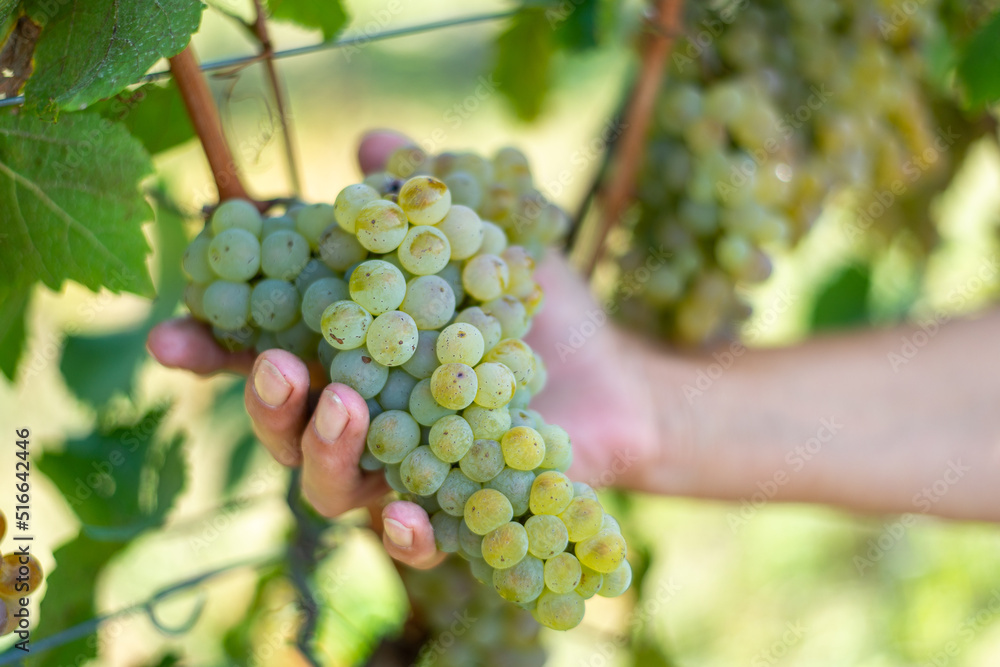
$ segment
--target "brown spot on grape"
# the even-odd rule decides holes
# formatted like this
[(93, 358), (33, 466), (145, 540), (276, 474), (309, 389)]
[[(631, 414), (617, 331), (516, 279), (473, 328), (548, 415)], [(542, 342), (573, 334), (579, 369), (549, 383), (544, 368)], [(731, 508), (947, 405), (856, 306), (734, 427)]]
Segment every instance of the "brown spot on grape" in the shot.
[(362, 356), (361, 359), (364, 364), (368, 364), (371, 363), (372, 359), (370, 357), (366, 356)]

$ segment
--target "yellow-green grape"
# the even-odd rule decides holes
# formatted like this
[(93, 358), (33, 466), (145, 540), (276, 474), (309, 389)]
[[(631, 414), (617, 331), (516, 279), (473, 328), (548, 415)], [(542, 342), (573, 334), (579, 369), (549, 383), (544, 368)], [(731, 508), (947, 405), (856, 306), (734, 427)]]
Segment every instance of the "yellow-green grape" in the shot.
[(322, 232), (317, 242), (319, 254), (324, 265), (337, 272), (345, 272), (350, 267), (366, 259), (369, 252), (363, 247), (355, 236), (345, 231), (334, 223)]
[(531, 516), (524, 524), (529, 543), (529, 553), (541, 559), (545, 560), (565, 551), (569, 541), (567, 528), (557, 516), (543, 514)]
[(590, 568), (585, 565), (581, 564), (581, 580), (575, 590), (584, 600), (589, 599), (599, 592), (603, 584), (603, 579), (604, 575)]
[(471, 366), (478, 364), (484, 354), (484, 341), (481, 333), (474, 325), (462, 322), (457, 322), (444, 328), (436, 343), (436, 351), (438, 359), (441, 363), (461, 363)]
[[(468, 478), (480, 483), (488, 482), (497, 476), (505, 468), (501, 447), (497, 441), (481, 439), (475, 441), (459, 462), (460, 469)], [(508, 499), (508, 505), (513, 510)]]
[(464, 515), (465, 521), (471, 531), (479, 535), (484, 535), (509, 522), (512, 518), (512, 509), (509, 501), (501, 492), (491, 489), (481, 489), (473, 494), (468, 500), (464, 509)]
[(602, 523), (601, 530), (602, 532), (608, 530), (621, 534), (621, 528), (619, 523), (612, 515), (605, 513)]
[(449, 409), (460, 410), (470, 405), (476, 396), (478, 387), (478, 381), (476, 373), (469, 365), (458, 363), (448, 363), (440, 365), (433, 373), (431, 379), (431, 387), (432, 395), (439, 404)]
[(512, 567), (500, 570), (494, 569), (492, 575), (492, 584), (499, 595), (509, 601), (519, 604), (527, 604), (539, 598), (544, 589), (544, 566), (541, 560), (529, 555)]
[(388, 368), (374, 360), (369, 351), (364, 347), (341, 351), (332, 361), (329, 374), (331, 382), (338, 382), (348, 385), (366, 399), (372, 398), (379, 393), (386, 383), (388, 376)]
[(573, 459), (571, 443), (568, 433), (557, 425), (546, 424), (541, 426), (537, 429), (542, 437), (545, 444), (545, 456), (540, 467), (565, 472), (571, 464)]
[(497, 318), (501, 326), (502, 338), (511, 339), (521, 339), (527, 332), (530, 324), (525, 306), (516, 298), (510, 295), (505, 295), (481, 305), (481, 309), (487, 314)]
[(242, 281), (248, 281), (256, 275), (260, 267), (261, 249), (259, 239), (251, 233), (241, 228), (231, 228), (221, 232), (210, 242), (208, 250), (208, 261), (215, 274), (225, 280), (237, 282)]
[(401, 463), (400, 472), (403, 483), (410, 492), (422, 496), (427, 496), (436, 493), (441, 486), (451, 469), (450, 464), (444, 462), (437, 458), (427, 445), (416, 447)]
[(390, 196), (397, 193), (404, 180), (398, 176), (387, 171), (379, 171), (367, 174), (363, 180), (363, 184), (373, 188), (379, 193), (380, 197)]
[(430, 167), (429, 158), (426, 152), (422, 149), (416, 146), (410, 146), (402, 147), (394, 151), (389, 157), (386, 163), (386, 171), (403, 178), (408, 178), (417, 173), (423, 173)]
[(314, 357), (321, 336), (313, 331), (300, 320), (290, 327), (275, 334), (275, 339), (279, 347), (294, 354), (307, 362)]
[(449, 240), (451, 248), (451, 260), (463, 260), (472, 257), (480, 248), (483, 238), (482, 222), (479, 216), (473, 209), (460, 205), (454, 205), (437, 225)]
[(380, 192), (363, 183), (350, 185), (340, 191), (337, 196), (333, 205), (335, 219), (338, 225), (345, 231), (351, 234), (355, 234), (355, 223), (361, 209), (368, 204), (381, 198)]
[(581, 580), (582, 574), (581, 563), (574, 555), (563, 552), (547, 560), (544, 566), (544, 579), (547, 588), (554, 593), (563, 594), (575, 591)]
[(496, 181), (506, 182), (517, 188), (529, 187), (531, 183), (530, 167), (527, 158), (519, 149), (512, 147), (504, 147), (499, 149), (493, 159), (495, 177)]
[(373, 317), (364, 307), (349, 299), (345, 299), (333, 303), (324, 310), (320, 324), (320, 331), (331, 346), (339, 350), (348, 350), (357, 348), (364, 344), (368, 329), (373, 321)]
[(265, 237), (261, 242), (261, 272), (267, 277), (290, 281), (298, 275), (310, 259), (310, 249), (307, 240), (296, 232), (289, 230), (278, 230)]
[(368, 328), (365, 344), (376, 361), (386, 366), (400, 366), (412, 357), (417, 347), (418, 335), (416, 324), (410, 316), (400, 311), (390, 311), (375, 318)]
[(295, 279), (294, 283), (297, 289), (301, 292), (305, 292), (309, 286), (315, 282), (324, 278), (335, 277), (340, 278), (331, 269), (318, 259), (311, 259)]
[(517, 195), (509, 185), (501, 183), (494, 183), (485, 190), (482, 203), (478, 208), (484, 217), (504, 227), (508, 224), (511, 212), (517, 201)]
[(545, 444), (540, 434), (535, 429), (523, 426), (510, 429), (501, 439), (501, 444), (507, 465), (515, 469), (529, 471), (539, 467), (544, 459), (545, 451)]
[(483, 338), (484, 346), (484, 353), (492, 349), (501, 340), (502, 334), (502, 329), (500, 321), (495, 317), (484, 312), (482, 308), (477, 306), (462, 310), (456, 317), (456, 323), (466, 323), (471, 324), (479, 330)]
[(421, 225), (413, 227), (409, 230), (398, 248), (397, 252), (400, 263), (407, 271), (415, 275), (429, 275), (436, 274), (443, 270), (449, 263), (451, 250), (449, 241), (442, 231), (432, 226)]
[(546, 590), (539, 595), (536, 608), (533, 613), (536, 619), (543, 625), (555, 630), (568, 630), (574, 628), (582, 621), (585, 610), (585, 606), (583, 598), (575, 592), (561, 594)]
[(441, 460), (450, 463), (458, 462), (470, 449), (475, 439), (473, 430), (469, 423), (462, 417), (457, 415), (448, 415), (435, 422), (431, 428), (428, 437), (429, 446)]
[(40, 564), (33, 554), (26, 555), (14, 552), (7, 554), (0, 563), (0, 598), (18, 598), (30, 596), (39, 589), (44, 577), (43, 572)]
[(431, 176), (414, 176), (405, 182), (398, 193), (398, 205), (402, 208), (410, 222), (416, 225), (432, 225), (441, 221), (451, 208), (452, 200), (451, 194), (445, 183)]
[(461, 273), (462, 263), (459, 261), (450, 261), (437, 275), (447, 283), (455, 296), (456, 304), (460, 304), (465, 298), (465, 293), (461, 281)]
[[(459, 527), (459, 539), (460, 553), (470, 560), (482, 560), (482, 551), (481, 547), (483, 539), (483, 535), (478, 535), (470, 530), (463, 520)], [(490, 568), (490, 578), (481, 582), (492, 586), (492, 568)], [(464, 506), (460, 510), (460, 516), (464, 516)], [(473, 493), (480, 489), (476, 488)]]
[(619, 566), (613, 571), (603, 575), (603, 582), (597, 594), (603, 597), (616, 597), (622, 594), (629, 588), (632, 578), (632, 572), (630, 564), (624, 559)]
[(256, 341), (259, 336), (259, 331), (255, 328), (248, 325), (236, 330), (227, 330), (216, 327), (212, 327), (213, 336), (220, 346), (230, 352), (238, 352), (252, 348), (256, 345)]
[(202, 299), (202, 307), (208, 321), (216, 327), (229, 330), (235, 330), (245, 326), (249, 320), (250, 310), (251, 287), (244, 282), (234, 282), (218, 280), (209, 285), (205, 290)]
[(464, 171), (454, 171), (444, 176), (443, 180), (452, 195), (452, 204), (466, 206), (472, 209), (478, 209), (483, 199), (483, 187), (472, 175)]
[(327, 308), (335, 302), (349, 299), (349, 293), (347, 285), (343, 280), (335, 277), (327, 277), (315, 281), (306, 288), (302, 294), (300, 310), (303, 320), (309, 328), (318, 333), (322, 333), (322, 318)]
[(405, 297), (400, 305), (400, 309), (412, 316), (420, 330), (439, 329), (447, 324), (454, 314), (456, 303), (456, 297), (448, 283), (439, 276), (420, 276), (412, 279), (407, 283)]
[(519, 517), (528, 512), (529, 506), (530, 492), (535, 476), (533, 472), (514, 469), (506, 466), (502, 471), (486, 483), (484, 487), (496, 489), (501, 492), (510, 500), (515, 518)]
[(612, 530), (599, 530), (596, 535), (579, 542), (576, 546), (575, 552), (580, 561), (596, 571), (606, 574), (616, 570), (625, 559), (627, 547), (625, 541), (620, 532)]
[(476, 558), (470, 558), (470, 571), (474, 578), (481, 583), (488, 586), (492, 586), (494, 582), (494, 570), (480, 557)]
[(288, 215), (264, 218), (260, 234), (262, 240), (276, 231), (285, 230), (296, 231), (295, 221)]
[(377, 256), (377, 259), (388, 262), (399, 269), (407, 282), (414, 277), (412, 273), (411, 273), (404, 267), (399, 258), (398, 251)]
[(436, 548), (440, 551), (446, 553), (453, 553), (459, 550), (458, 532), (461, 519), (440, 511), (431, 515), (430, 520), (432, 526)]
[(516, 389), (516, 381), (513, 373), (504, 364), (485, 362), (475, 367), (475, 373), (478, 379), (478, 389), (474, 399), (476, 404), (486, 408), (500, 408), (506, 406), (511, 400)]
[(226, 230), (236, 228), (245, 230), (256, 236), (260, 236), (263, 223), (261, 214), (253, 203), (243, 199), (230, 199), (220, 204), (212, 214), (210, 224), (213, 235), (217, 235)]
[(387, 483), (392, 490), (402, 494), (409, 493), (402, 481), (400, 473), (400, 464), (386, 464), (384, 468), (384, 474)]
[(406, 294), (406, 282), (400, 270), (390, 263), (382, 260), (368, 260), (358, 265), (351, 274), (348, 284), (351, 298), (374, 316), (400, 308)]
[(383, 198), (369, 203), (359, 210), (355, 223), (355, 233), (360, 244), (371, 252), (382, 253), (391, 252), (397, 248), (405, 237), (409, 227), (406, 215), (398, 205)]
[(505, 231), (499, 226), (492, 222), (484, 220), (482, 223), (483, 227), (483, 240), (478, 252), (481, 254), (501, 255), (508, 246), (508, 241)]
[(529, 506), (532, 513), (538, 515), (558, 515), (569, 507), (574, 497), (574, 492), (572, 483), (566, 475), (556, 471), (546, 471), (537, 476), (532, 487)]
[(207, 285), (218, 278), (210, 265), (208, 254), (212, 238), (209, 234), (203, 232), (193, 239), (185, 250), (182, 259), (182, 268), (184, 272), (192, 282), (201, 285)]
[(431, 330), (419, 331), (417, 347), (413, 356), (401, 366), (405, 371), (418, 379), (424, 379), (429, 378), (438, 365), (438, 360), (436, 354), (436, 343), (440, 332)]
[(298, 290), (290, 283), (282, 280), (272, 279), (265, 279), (256, 283), (251, 293), (250, 307), (252, 321), (262, 329), (274, 332), (285, 330), (297, 321), (300, 315), (300, 300)]
[(377, 400), (381, 408), (385, 410), (407, 410), (409, 403), (409, 398), (418, 380), (400, 368), (390, 368), (388, 377), (385, 385), (377, 396)]
[(378, 402), (377, 400), (373, 399), (366, 399), (366, 405), (369, 411), (369, 417), (372, 419), (383, 413), (385, 411)]
[(584, 482), (578, 481), (573, 481), (574, 497), (584, 497), (592, 499), (599, 502), (599, 499), (594, 489)]
[[(259, 331), (254, 347), (258, 354), (267, 350), (280, 348), (275, 332)], [(336, 350), (332, 348), (321, 338), (317, 351), (321, 366), (327, 368), (335, 355)], [(328, 350), (333, 354), (326, 354)]]
[(209, 320), (204, 309), (204, 295), (207, 289), (207, 285), (203, 285), (196, 283), (188, 283), (185, 287), (183, 295), (184, 303), (191, 313), (195, 318), (204, 321)]
[(485, 361), (501, 363), (511, 370), (519, 386), (526, 386), (533, 378), (535, 370), (535, 355), (529, 346), (521, 340), (515, 339), (506, 339), (501, 341), (483, 356)]
[(367, 438), (367, 448), (375, 458), (384, 463), (395, 464), (400, 463), (414, 450), (420, 445), (420, 428), (416, 421), (406, 412), (399, 410), (387, 410), (373, 418), (369, 427)]
[(332, 225), (336, 224), (333, 205), (324, 203), (318, 203), (300, 207), (288, 212), (295, 221), (296, 229), (309, 243), (312, 248), (318, 248), (321, 234)]
[(521, 298), (527, 296), (535, 286), (534, 278), (535, 266), (535, 261), (523, 246), (509, 246), (502, 252), (501, 257), (507, 264), (510, 278), (509, 283), (509, 293), (516, 297)]
[(409, 411), (416, 421), (423, 426), (430, 426), (443, 417), (454, 414), (455, 410), (443, 407), (435, 400), (431, 391), (431, 379), (422, 379), (415, 385), (409, 399)]
[(455, 468), (450, 470), (436, 493), (436, 499), (442, 510), (452, 515), (460, 517), (464, 516), (464, 508), (467, 501), (474, 493), (482, 488), (480, 484), (470, 479), (459, 469)]
[(502, 436), (511, 426), (510, 412), (504, 407), (491, 409), (476, 405), (471, 405), (463, 412), (463, 416), (472, 428), (475, 439), (489, 439), (499, 441)]
[(511, 405), (507, 405), (511, 415), (511, 421), (512, 427), (526, 426), (532, 428), (533, 428), (537, 425), (533, 414), (528, 410), (521, 408), (516, 408)]
[(545, 294), (541, 287), (536, 284), (531, 290), (528, 295), (520, 299), (521, 303), (525, 307), (526, 315), (530, 318), (535, 316), (541, 308), (544, 302)]
[(480, 254), (473, 257), (466, 262), (462, 274), (462, 281), (463, 287), (467, 294), (480, 301), (487, 301), (497, 298), (507, 289), (509, 282), (509, 273), (506, 263), (499, 256), (487, 254)]
[(486, 534), (482, 543), (482, 553), (484, 560), (496, 570), (510, 568), (517, 564), (526, 556), (528, 549), (528, 539), (524, 527), (519, 522), (511, 521)]
[(604, 511), (599, 502), (590, 498), (578, 497), (573, 499), (565, 509), (558, 516), (566, 526), (571, 542), (580, 542), (598, 533), (602, 524)]
[(491, 183), (494, 179), (494, 173), (492, 163), (481, 156), (472, 152), (463, 152), (455, 155), (453, 169), (466, 171), (471, 174), (482, 184)]

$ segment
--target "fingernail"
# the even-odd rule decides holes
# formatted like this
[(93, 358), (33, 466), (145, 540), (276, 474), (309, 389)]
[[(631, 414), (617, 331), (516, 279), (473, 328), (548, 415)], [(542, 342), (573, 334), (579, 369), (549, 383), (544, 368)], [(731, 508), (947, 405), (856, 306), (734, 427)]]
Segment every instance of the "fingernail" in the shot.
[(278, 407), (284, 404), (293, 389), (274, 364), (266, 360), (262, 360), (254, 376), (254, 388), (259, 398), (270, 407)]
[(336, 441), (343, 432), (347, 424), (349, 416), (345, 406), (337, 394), (329, 390), (325, 390), (321, 396), (316, 413), (315, 426), (318, 434), (323, 440), (331, 442)]
[(384, 519), (384, 531), (390, 542), (399, 547), (404, 548), (409, 548), (413, 542), (413, 531), (398, 521), (390, 518)]

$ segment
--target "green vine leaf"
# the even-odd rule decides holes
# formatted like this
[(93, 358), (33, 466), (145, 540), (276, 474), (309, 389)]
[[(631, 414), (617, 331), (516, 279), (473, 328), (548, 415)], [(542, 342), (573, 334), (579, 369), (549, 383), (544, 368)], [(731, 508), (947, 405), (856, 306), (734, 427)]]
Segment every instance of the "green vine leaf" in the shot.
[(319, 2), (312, 0), (269, 0), (268, 4), (274, 19), (288, 21), (304, 27), (321, 29), (324, 40), (333, 40), (341, 31), (348, 22), (348, 14), (339, 0), (326, 0)]
[(150, 218), (150, 207), (138, 189), (139, 181), (152, 171), (151, 160), (140, 144), (120, 126), (91, 113), (67, 114), (55, 125), (23, 114), (0, 116), (0, 207), (4, 221), (4, 236), (0, 238), (0, 264), (13, 283), (8, 288), (24, 288), (38, 280), (57, 291), (65, 280), (74, 280), (95, 291), (105, 286), (113, 292), (128, 291), (143, 295), (152, 295), (152, 286), (146, 263), (149, 247), (140, 225)]
[(90, 0), (86, 2), (50, 2), (46, 0), (28, 0), (27, 13), (44, 28), (35, 51), (36, 70), (25, 89), (26, 104), (44, 109), (54, 106), (62, 109), (75, 110), (116, 94), (142, 76), (158, 59), (175, 55), (185, 48), (191, 36), (199, 27), (203, 5), (197, 0)]
[(0, 28), (6, 27), (6, 23), (10, 18), (18, 4), (19, 0), (0, 0)]
[(1000, 12), (998, 12), (974, 35), (962, 54), (957, 70), (958, 77), (972, 106), (979, 106), (1000, 100)]
[(495, 72), (498, 87), (511, 103), (518, 117), (526, 121), (536, 118), (540, 112), (545, 98), (549, 90), (551, 77), (551, 63), (553, 52), (553, 30), (546, 16), (545, 10), (533, 8), (515, 14), (509, 27), (498, 39)]
[[(12, 383), (16, 378), (16, 373), (26, 338), (26, 315), (30, 301), (31, 289), (20, 289), (12, 291), (0, 289), (0, 370)], [(2, 235), (0, 235), (0, 243), (2, 243)]]
[(113, 98), (99, 102), (90, 108), (110, 120), (122, 123), (132, 135), (139, 139), (150, 153), (154, 155), (179, 145), (195, 137), (194, 130), (179, 92), (172, 80), (163, 84), (149, 83), (133, 91), (127, 91)]

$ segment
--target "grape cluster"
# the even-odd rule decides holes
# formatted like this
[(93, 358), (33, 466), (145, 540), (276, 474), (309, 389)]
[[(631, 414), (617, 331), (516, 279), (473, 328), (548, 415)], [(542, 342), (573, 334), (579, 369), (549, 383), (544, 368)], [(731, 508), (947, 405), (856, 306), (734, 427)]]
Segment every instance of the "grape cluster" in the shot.
[(913, 4), (899, 18), (900, 4), (798, 0), (788, 2), (767, 1), (750, 5), (741, 2), (719, 11), (698, 4), (686, 7), (690, 38), (678, 44), (658, 99), (637, 196), (631, 242), (619, 256), (616, 295), (624, 318), (657, 336), (688, 344), (701, 344), (732, 335), (734, 325), (750, 313), (737, 288), (769, 277), (772, 253), (797, 241), (833, 197), (854, 216), (846, 231), (850, 242), (885, 243), (904, 227), (911, 233), (906, 242), (928, 245), (935, 238), (928, 205), (958, 156), (952, 140), (934, 127), (961, 126), (956, 107), (928, 90), (926, 65), (916, 51), (936, 39), (935, 2)]
[[(27, 616), (21, 612), (28, 603), (28, 597), (37, 591), (43, 580), (43, 570), (34, 555), (23, 555), (16, 552), (5, 555), (0, 561), (0, 637), (26, 628)], [(0, 510), (0, 541), (6, 534), (7, 523), (5, 515)]]
[(547, 375), (542, 359), (523, 340), (544, 297), (533, 276), (536, 256), (567, 231), (568, 217), (533, 188), (526, 158), (517, 149), (501, 149), (491, 161), (469, 153), (427, 156), (417, 148), (402, 148), (391, 156), (386, 169), (342, 190), (333, 203), (290, 207), (285, 215), (263, 219), (251, 203), (234, 199), (221, 204), (185, 254), (183, 265), (191, 281), (186, 298), (193, 315), (212, 323), (218, 341), (231, 347), (284, 348), (306, 359), (316, 355), (332, 381), (349, 385), (368, 402), (371, 419), (361, 468), (384, 471), (389, 487), (420, 504), (430, 515), (438, 548), (468, 558), (474, 575), (507, 599), (531, 610), (542, 625), (565, 630), (576, 626), (583, 617), (585, 599), (595, 594), (613, 596), (624, 592), (632, 579), (618, 522), (606, 514), (590, 486), (571, 482), (564, 473), (573, 458), (568, 434), (529, 408), (529, 399), (543, 389)]

